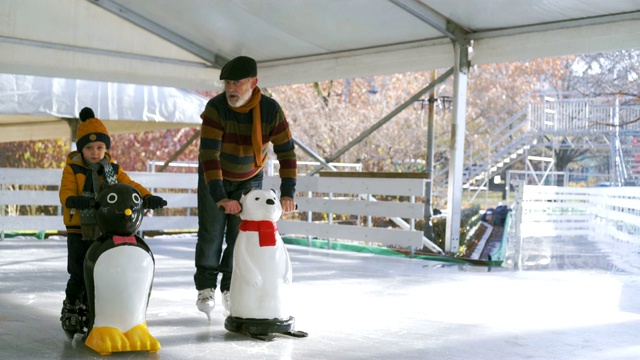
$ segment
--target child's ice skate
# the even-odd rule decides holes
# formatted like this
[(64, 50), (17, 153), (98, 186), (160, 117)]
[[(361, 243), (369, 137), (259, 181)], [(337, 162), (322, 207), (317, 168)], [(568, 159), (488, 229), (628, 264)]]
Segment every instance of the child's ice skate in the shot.
[(72, 340), (75, 334), (85, 334), (85, 322), (87, 313), (86, 309), (80, 301), (71, 302), (64, 299), (60, 318), (62, 325), (62, 327), (68, 339)]

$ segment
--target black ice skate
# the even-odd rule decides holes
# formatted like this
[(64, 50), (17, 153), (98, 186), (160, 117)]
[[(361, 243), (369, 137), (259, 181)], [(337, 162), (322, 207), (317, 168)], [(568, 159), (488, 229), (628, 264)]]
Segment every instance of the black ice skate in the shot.
[(61, 312), (61, 319), (62, 327), (68, 339), (72, 340), (75, 334), (84, 334), (85, 323), (87, 312), (86, 307), (79, 301), (69, 302), (65, 299), (63, 302), (63, 306)]

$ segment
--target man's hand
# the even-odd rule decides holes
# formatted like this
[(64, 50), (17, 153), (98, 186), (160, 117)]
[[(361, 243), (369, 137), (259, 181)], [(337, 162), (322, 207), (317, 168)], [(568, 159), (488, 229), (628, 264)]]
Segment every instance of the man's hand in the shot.
[(216, 206), (219, 208), (224, 209), (225, 214), (235, 214), (237, 215), (242, 209), (241, 205), (238, 201), (230, 199), (223, 199), (216, 203)]
[(281, 204), (283, 212), (283, 214), (286, 213), (290, 213), (296, 210), (297, 206), (293, 198), (287, 197), (282, 197), (281, 200)]

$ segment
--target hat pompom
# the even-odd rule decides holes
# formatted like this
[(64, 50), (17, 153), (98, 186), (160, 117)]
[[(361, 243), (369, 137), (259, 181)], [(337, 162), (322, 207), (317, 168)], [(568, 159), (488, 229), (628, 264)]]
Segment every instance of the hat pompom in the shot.
[(85, 121), (88, 119), (95, 118), (95, 115), (92, 109), (88, 107), (84, 107), (80, 112), (79, 116), (80, 120), (84, 122)]

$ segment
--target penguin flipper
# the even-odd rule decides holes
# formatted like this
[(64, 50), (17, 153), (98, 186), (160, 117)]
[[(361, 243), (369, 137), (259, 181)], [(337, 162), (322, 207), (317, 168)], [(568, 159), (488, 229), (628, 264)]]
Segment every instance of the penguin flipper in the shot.
[(135, 326), (125, 333), (124, 335), (127, 339), (129, 343), (129, 351), (137, 351), (146, 350), (152, 353), (157, 352), (161, 347), (159, 341), (152, 336), (149, 332), (145, 322)]

